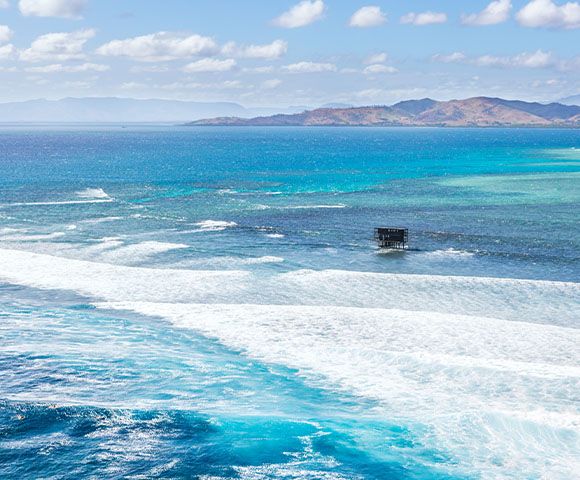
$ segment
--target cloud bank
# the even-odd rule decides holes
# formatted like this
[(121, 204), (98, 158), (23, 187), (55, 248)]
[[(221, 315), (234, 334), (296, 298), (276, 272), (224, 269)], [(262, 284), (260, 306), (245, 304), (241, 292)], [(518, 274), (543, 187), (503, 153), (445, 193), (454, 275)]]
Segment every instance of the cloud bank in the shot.
[(204, 57), (216, 55), (220, 51), (213, 39), (195, 34), (187, 35), (163, 31), (157, 33), (120, 40), (114, 40), (101, 46), (96, 50), (97, 54), (105, 56), (122, 56), (131, 58), (138, 61), (150, 62), (167, 61), (197, 57)]

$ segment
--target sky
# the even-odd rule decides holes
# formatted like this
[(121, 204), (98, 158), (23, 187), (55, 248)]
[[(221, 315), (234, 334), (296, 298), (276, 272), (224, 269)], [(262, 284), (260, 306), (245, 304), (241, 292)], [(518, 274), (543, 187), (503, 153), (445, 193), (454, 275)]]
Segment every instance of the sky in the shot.
[(0, 0), (0, 103), (40, 98), (95, 97), (157, 98), (198, 101), (231, 101), (247, 106), (316, 106), (328, 103), (345, 103), (355, 105), (391, 104), (406, 99), (430, 97), (439, 100), (483, 95), (543, 102), (580, 94), (580, 5), (579, 1), (541, 0), (303, 0)]

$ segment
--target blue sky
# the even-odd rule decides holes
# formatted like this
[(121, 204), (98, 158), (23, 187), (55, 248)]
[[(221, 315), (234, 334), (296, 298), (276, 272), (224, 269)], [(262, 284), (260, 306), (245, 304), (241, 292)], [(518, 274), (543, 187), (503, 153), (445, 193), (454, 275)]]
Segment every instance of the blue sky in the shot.
[(137, 98), (160, 98), (205, 101), (233, 101), (248, 106), (320, 105), (331, 101), (358, 105), (392, 103), (403, 99), (429, 97), (442, 100), (480, 95), (546, 101), (580, 93), (580, 3), (555, 0), (438, 1), (428, 0), (389, 1), (329, 0), (211, 0), (0, 0), (0, 102), (43, 98), (55, 99), (70, 96), (115, 96)]

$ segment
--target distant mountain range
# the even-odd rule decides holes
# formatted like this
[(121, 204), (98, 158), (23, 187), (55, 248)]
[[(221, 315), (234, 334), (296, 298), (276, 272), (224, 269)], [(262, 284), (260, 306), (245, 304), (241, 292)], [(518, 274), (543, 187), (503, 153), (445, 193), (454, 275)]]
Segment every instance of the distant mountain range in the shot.
[(580, 95), (573, 95), (575, 96), (570, 96), (561, 99), (557, 102), (565, 105), (580, 105)]
[(428, 99), (403, 101), (391, 106), (354, 107), (343, 103), (328, 103), (317, 109), (306, 106), (248, 108), (233, 102), (199, 102), (153, 99), (136, 99), (111, 97), (67, 98), (59, 100), (34, 100), (0, 104), (0, 122), (9, 123), (25, 122), (30, 123), (137, 123), (141, 122), (202, 125), (308, 125), (445, 126), (556, 126), (579, 128), (580, 100), (579, 96), (561, 99), (558, 103), (542, 104), (483, 97), (443, 102)]
[(0, 122), (54, 122), (69, 123), (80, 122), (89, 123), (154, 122), (181, 123), (204, 118), (220, 116), (242, 116), (247, 117), (259, 115), (270, 115), (276, 113), (298, 113), (309, 107), (302, 106), (283, 108), (247, 108), (235, 103), (223, 102), (209, 103), (152, 99), (146, 100), (113, 97), (111, 98), (95, 97), (93, 98), (67, 98), (52, 101), (43, 99), (0, 104)]
[(321, 108), (293, 114), (281, 114), (251, 118), (243, 118), (236, 116), (199, 120), (187, 124), (194, 126), (371, 126), (427, 126), (472, 127), (516, 126), (529, 127), (557, 127), (580, 128), (580, 106), (566, 105), (558, 103), (543, 104), (484, 97), (476, 97), (463, 100), (456, 100), (440, 102), (430, 99), (404, 101), (391, 106), (377, 106), (338, 108)]

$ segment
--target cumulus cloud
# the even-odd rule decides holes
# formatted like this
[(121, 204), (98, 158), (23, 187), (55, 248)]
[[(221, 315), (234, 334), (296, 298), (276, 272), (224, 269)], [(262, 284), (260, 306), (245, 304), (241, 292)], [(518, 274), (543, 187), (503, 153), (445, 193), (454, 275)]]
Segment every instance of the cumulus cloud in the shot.
[(154, 73), (161, 73), (170, 71), (168, 65), (158, 64), (160, 65), (148, 64), (150, 65), (144, 64), (146, 65), (142, 65), (131, 67), (130, 71), (133, 73), (139, 73), (143, 72)]
[(333, 72), (337, 71), (336, 65), (329, 63), (323, 63), (307, 62), (305, 61), (297, 63), (288, 65), (282, 67), (283, 70), (292, 73), (314, 73), (329, 72)]
[(101, 64), (87, 63), (78, 65), (72, 65), (54, 64), (36, 67), (29, 67), (24, 71), (35, 73), (59, 73), (64, 72), (68, 73), (91, 72), (102, 72), (110, 70), (110, 66)]
[(252, 74), (265, 74), (272, 73), (275, 71), (274, 67), (270, 66), (264, 66), (260, 67), (248, 67), (242, 68), (242, 72)]
[(418, 26), (441, 23), (445, 23), (447, 20), (447, 15), (444, 13), (440, 13), (429, 11), (417, 14), (413, 12), (409, 13), (400, 18), (400, 23), (410, 23)]
[(260, 45), (238, 46), (234, 42), (230, 42), (224, 45), (221, 50), (222, 54), (242, 58), (257, 58), (269, 60), (274, 60), (279, 58), (286, 54), (288, 47), (288, 42), (281, 40), (276, 40), (270, 44)]
[(93, 38), (96, 34), (96, 30), (91, 29), (77, 31), (70, 33), (51, 33), (43, 35), (34, 40), (29, 48), (21, 52), (20, 59), (27, 62), (54, 61), (82, 60), (86, 58), (83, 52), (83, 47), (87, 40)]
[(373, 27), (382, 25), (387, 22), (387, 17), (385, 13), (381, 11), (381, 8), (377, 6), (365, 6), (356, 11), (351, 17), (349, 22), (349, 26), (354, 27)]
[(580, 4), (577, 2), (569, 2), (561, 6), (556, 5), (552, 0), (533, 0), (516, 13), (516, 19), (520, 25), (528, 27), (546, 27), (566, 29), (573, 29), (580, 28)]
[(463, 53), (459, 52), (455, 52), (449, 55), (437, 54), (434, 55), (430, 58), (434, 61), (442, 63), (461, 63), (465, 61), (468, 57)]
[(96, 50), (97, 54), (105, 56), (122, 56), (129, 57), (135, 60), (147, 62), (167, 61), (197, 57), (203, 57), (215, 55), (219, 50), (213, 39), (195, 34), (187, 35), (162, 31), (152, 34), (119, 40), (114, 40), (101, 46)]
[(140, 89), (148, 87), (147, 86), (147, 84), (136, 82), (126, 82), (122, 84), (121, 84), (119, 88), (126, 90)]
[(305, 26), (323, 18), (326, 7), (322, 0), (305, 0), (294, 6), (288, 11), (271, 21), (272, 24), (283, 28), (295, 28)]
[(393, 73), (397, 72), (397, 69), (391, 66), (384, 65), (380, 64), (374, 64), (368, 66), (364, 68), (362, 73), (366, 75), (374, 74), (389, 73)]
[(221, 60), (209, 58), (205, 58), (186, 65), (182, 68), (183, 71), (188, 73), (209, 72), (224, 72), (229, 71), (234, 68), (237, 64), (236, 60), (231, 59)]
[(0, 44), (4, 44), (8, 42), (12, 37), (13, 36), (13, 32), (9, 27), (4, 25), (0, 25)]
[(20, 11), (24, 16), (41, 17), (52, 17), (77, 19), (82, 18), (82, 14), (86, 6), (87, 0), (19, 0), (19, 7)]
[(205, 84), (197, 82), (174, 82), (170, 84), (160, 84), (152, 85), (152, 88), (156, 89), (171, 90), (194, 89), (214, 90), (218, 90), (237, 89), (244, 88), (243, 84), (237, 80), (232, 81), (226, 81), (218, 83)]
[(372, 54), (367, 57), (364, 62), (366, 65), (371, 64), (382, 63), (386, 61), (388, 57), (388, 55), (385, 51), (380, 53)]
[(498, 0), (492, 2), (481, 12), (469, 15), (464, 15), (462, 18), (462, 23), (468, 25), (480, 26), (493, 25), (505, 22), (509, 19), (511, 9), (513, 8), (510, 0)]
[(366, 89), (354, 93), (355, 98), (366, 99), (365, 101), (371, 100), (375, 105), (381, 102), (388, 103), (393, 103), (394, 101), (406, 98), (418, 98), (426, 93), (426, 88), (394, 89), (390, 90), (373, 88), (375, 89)]
[(12, 58), (14, 56), (15, 50), (14, 46), (11, 44), (6, 44), (8, 45), (0, 46), (0, 61), (8, 60)]
[(280, 79), (271, 79), (263, 82), (260, 85), (262, 89), (273, 89), (277, 87), (283, 83)]
[(555, 58), (551, 52), (545, 52), (540, 49), (533, 53), (525, 52), (512, 56), (504, 56), (486, 55), (475, 57), (470, 57), (460, 52), (456, 52), (450, 55), (443, 55), (437, 54), (432, 57), (433, 61), (445, 63), (460, 63), (473, 65), (483, 67), (494, 67), (507, 68), (511, 67), (522, 68), (538, 68), (561, 67), (560, 62)]

